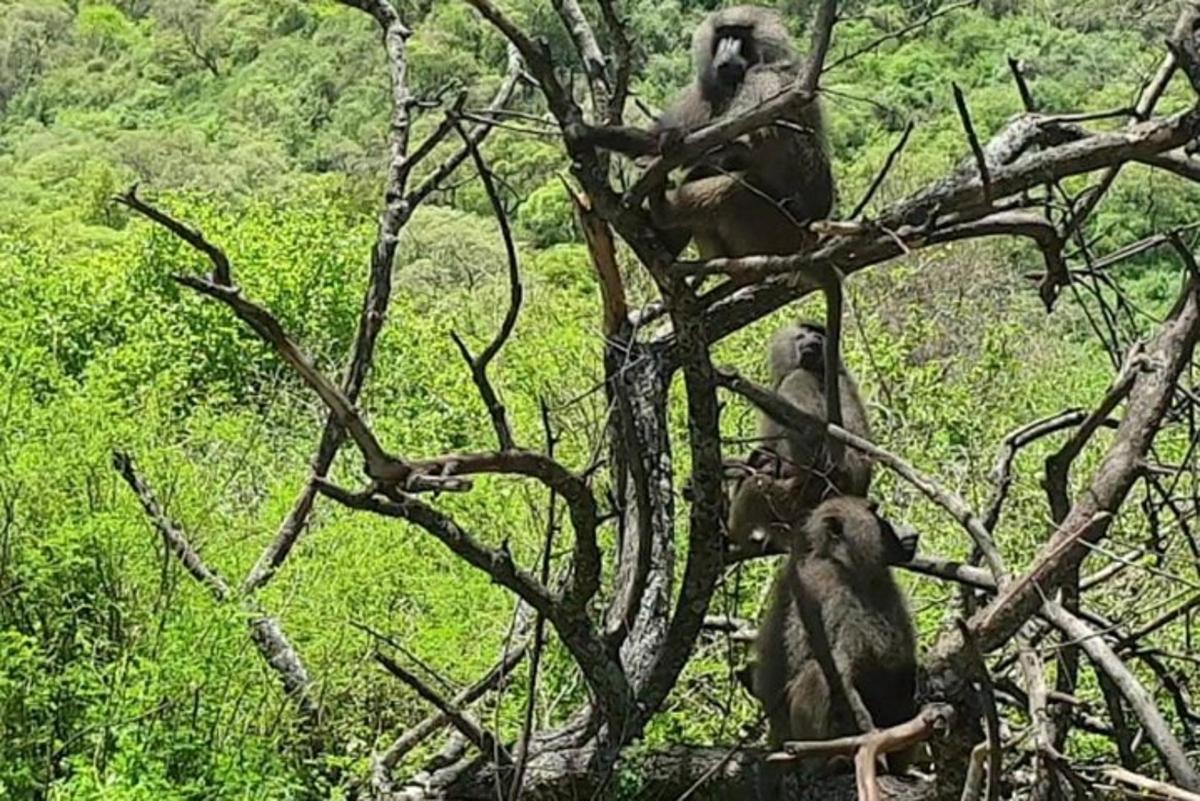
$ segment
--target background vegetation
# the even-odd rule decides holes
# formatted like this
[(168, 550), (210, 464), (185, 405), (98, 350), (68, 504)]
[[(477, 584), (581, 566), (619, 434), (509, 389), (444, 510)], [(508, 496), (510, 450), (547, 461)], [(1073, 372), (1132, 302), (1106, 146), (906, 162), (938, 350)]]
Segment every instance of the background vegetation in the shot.
[[(375, 28), (367, 18), (329, 2), (222, 0), (0, 0), (0, 798), (209, 799), (338, 797), (365, 769), (367, 755), (427, 709), (372, 663), (360, 622), (387, 633), (451, 682), (469, 683), (497, 658), (511, 624), (512, 598), (413, 529), (326, 506), (262, 601), (281, 620), (319, 685), (329, 750), (311, 759), (282, 694), (249, 643), (240, 613), (215, 603), (170, 560), (108, 462), (114, 446), (133, 450), (170, 511), (225, 575), (242, 575), (281, 520), (305, 474), (323, 412), (309, 392), (226, 311), (179, 288), (168, 274), (202, 267), (181, 243), (111, 203), (111, 195), (133, 183), (226, 248), (246, 292), (269, 307), (330, 373), (340, 366), (354, 333), (385, 161), (388, 83)], [(938, 474), (976, 504), (986, 497), (995, 444), (1015, 425), (1100, 396), (1112, 372), (1082, 306), (1069, 298), (1047, 317), (1026, 277), (1041, 261), (1021, 244), (943, 247), (853, 279), (848, 359), (872, 402), (877, 440)], [(993, 0), (943, 16), (919, 33), (838, 66), (825, 80), (843, 211), (858, 199), (909, 119), (917, 128), (878, 202), (899, 197), (959, 159), (965, 149), (949, 83), (964, 86), (976, 124), (987, 134), (1021, 108), (1004, 59), (1022, 58), (1039, 101), (1050, 110), (1099, 110), (1127, 106), (1158, 61), (1172, 5), (1121, 0)], [(480, 344), (494, 331), (507, 294), (502, 245), (482, 191), (467, 173), (406, 227), (397, 262), (398, 287), (364, 406), (389, 448), (406, 455), (490, 447), (492, 432), (448, 331)], [(522, 126), (495, 132), (486, 149), (518, 224), (528, 304), (493, 373), (523, 439), (540, 439), (539, 400), (550, 403), (566, 460), (583, 467), (602, 436), (597, 289), (559, 177), (567, 166), (556, 140)], [(425, 0), (400, 4), (418, 32), (411, 43), (411, 87), (425, 98), (462, 84), (481, 107), (503, 73), (505, 47), (462, 3)], [(753, 716), (749, 698), (729, 680), (738, 647), (720, 639), (702, 650), (647, 740), (728, 742)], [(1193, 217), (1195, 192), (1179, 180), (1129, 167), (1088, 227), (1098, 251)], [(645, 63), (634, 86), (653, 109), (687, 78), (687, 31), (712, 2), (625, 0)], [(475, 492), (442, 501), (528, 564), (540, 546), (542, 505), (515, 483), (483, 482)], [(998, 538), (1017, 565), (1044, 531), (1037, 477), (1045, 450), (1032, 449), (1018, 460), (1019, 484)], [(962, 557), (966, 539), (945, 519), (885, 474), (875, 491), (893, 513), (920, 528), (928, 552)], [(837, 29), (832, 59), (924, 15), (932, 2), (866, 2)], [(1178, 267), (1151, 255), (1123, 267), (1120, 278), (1147, 318), (1159, 314), (1178, 284)], [(564, 657), (550, 653), (540, 715), (555, 718), (584, 692)], [(952, 609), (953, 588), (905, 576), (922, 629), (929, 633)], [(754, 617), (769, 563), (735, 572), (721, 600), (735, 614)], [(720, 358), (762, 376), (761, 341), (778, 319), (723, 343)], [(569, 47), (546, 2), (509, 1), (570, 63)], [(509, 733), (519, 727), (519, 682), (497, 704), (495, 726)], [(1138, 596), (1135, 574), (1107, 601), (1148, 610), (1163, 599)], [(733, 403), (724, 417), (731, 438), (753, 431), (751, 410)], [(353, 486), (359, 469), (353, 457), (339, 463), (340, 477)], [(1130, 526), (1112, 540), (1135, 545), (1144, 533)], [(791, 18), (806, 20), (807, 2), (791, 3)], [(1184, 89), (1161, 108), (1179, 108)], [(650, 294), (632, 274), (633, 294)]]

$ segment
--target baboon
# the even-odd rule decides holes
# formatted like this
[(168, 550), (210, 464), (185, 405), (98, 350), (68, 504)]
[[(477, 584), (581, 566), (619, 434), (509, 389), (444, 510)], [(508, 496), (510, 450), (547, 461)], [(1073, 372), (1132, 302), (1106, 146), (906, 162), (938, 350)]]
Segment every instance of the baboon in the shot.
[[(890, 574), (888, 566), (908, 561), (915, 554), (916, 534), (901, 536), (877, 513), (875, 504), (858, 497), (827, 499), (811, 514), (777, 574), (758, 629), (751, 687), (768, 712), (770, 746), (778, 748), (784, 741), (826, 739), (894, 725), (914, 717), (916, 672), (915, 634), (903, 595)], [(889, 768), (894, 772), (904, 769), (912, 755), (889, 755)], [(806, 760), (801, 769), (810, 774), (825, 764), (823, 760)]]
[[(869, 457), (853, 449), (827, 447), (827, 438), (814, 431), (806, 432), (787, 429), (764, 413), (760, 413), (759, 433), (762, 444), (750, 457), (750, 465), (759, 471), (740, 481), (730, 505), (728, 528), (730, 540), (739, 547), (761, 539), (786, 547), (786, 535), (802, 522), (804, 514), (832, 495), (865, 496), (869, 490), (873, 466)], [(767, 350), (772, 388), (803, 411), (826, 421), (829, 401), (824, 369), (828, 339), (823, 328), (814, 322), (800, 322), (783, 327), (772, 336)], [(855, 381), (838, 358), (837, 365), (841, 426), (862, 437), (870, 439), (865, 409)]]
[[(692, 237), (702, 259), (795, 252), (813, 241), (806, 223), (827, 216), (832, 208), (834, 187), (820, 106), (816, 100), (779, 120), (728, 143), (691, 168), (680, 187), (652, 195), (651, 214), (656, 226), (666, 231), (665, 243), (676, 257)], [(765, 7), (740, 5), (711, 13), (693, 33), (692, 52), (696, 75), (694, 82), (680, 93), (656, 123), (655, 130), (663, 147), (690, 131), (722, 118), (737, 117), (785, 90), (797, 76), (798, 58), (780, 14)]]

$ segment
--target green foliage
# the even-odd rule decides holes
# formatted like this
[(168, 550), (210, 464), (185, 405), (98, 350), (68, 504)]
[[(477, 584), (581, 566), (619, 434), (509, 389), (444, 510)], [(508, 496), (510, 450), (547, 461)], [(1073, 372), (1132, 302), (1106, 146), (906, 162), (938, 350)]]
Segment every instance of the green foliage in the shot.
[(574, 238), (574, 214), (571, 200), (566, 189), (561, 181), (554, 180), (533, 191), (521, 208), (518, 221), (522, 228), (529, 236), (535, 246), (544, 247), (569, 241)]

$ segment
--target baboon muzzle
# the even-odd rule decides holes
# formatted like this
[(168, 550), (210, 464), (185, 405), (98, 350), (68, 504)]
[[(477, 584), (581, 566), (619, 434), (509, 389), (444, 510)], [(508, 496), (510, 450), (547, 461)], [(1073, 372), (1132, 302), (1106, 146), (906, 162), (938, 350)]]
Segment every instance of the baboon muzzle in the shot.
[(741, 82), (746, 70), (746, 60), (742, 53), (742, 40), (737, 37), (723, 37), (718, 43), (713, 60), (714, 67), (721, 82), (730, 85), (735, 85)]

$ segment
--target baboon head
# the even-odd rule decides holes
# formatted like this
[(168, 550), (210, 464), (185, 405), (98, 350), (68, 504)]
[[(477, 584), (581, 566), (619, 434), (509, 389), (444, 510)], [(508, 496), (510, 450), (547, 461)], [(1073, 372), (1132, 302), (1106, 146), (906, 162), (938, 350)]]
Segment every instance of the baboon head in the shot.
[(740, 85), (747, 70), (756, 64), (795, 60), (795, 54), (781, 16), (773, 9), (757, 6), (739, 5), (711, 13), (694, 32), (692, 44), (693, 60), (704, 96), (710, 100), (732, 97)]
[(773, 385), (777, 384), (788, 374), (798, 369), (802, 369), (820, 376), (824, 375), (825, 328), (821, 324), (809, 321), (804, 321), (784, 326), (771, 337), (768, 348), (769, 369)]
[(909, 529), (900, 533), (885, 519), (878, 515), (876, 503), (862, 498), (840, 497), (824, 501), (811, 514), (804, 528), (804, 542), (810, 558), (832, 561), (853, 576), (868, 576), (886, 570), (888, 566), (910, 561), (916, 552), (917, 534)]

